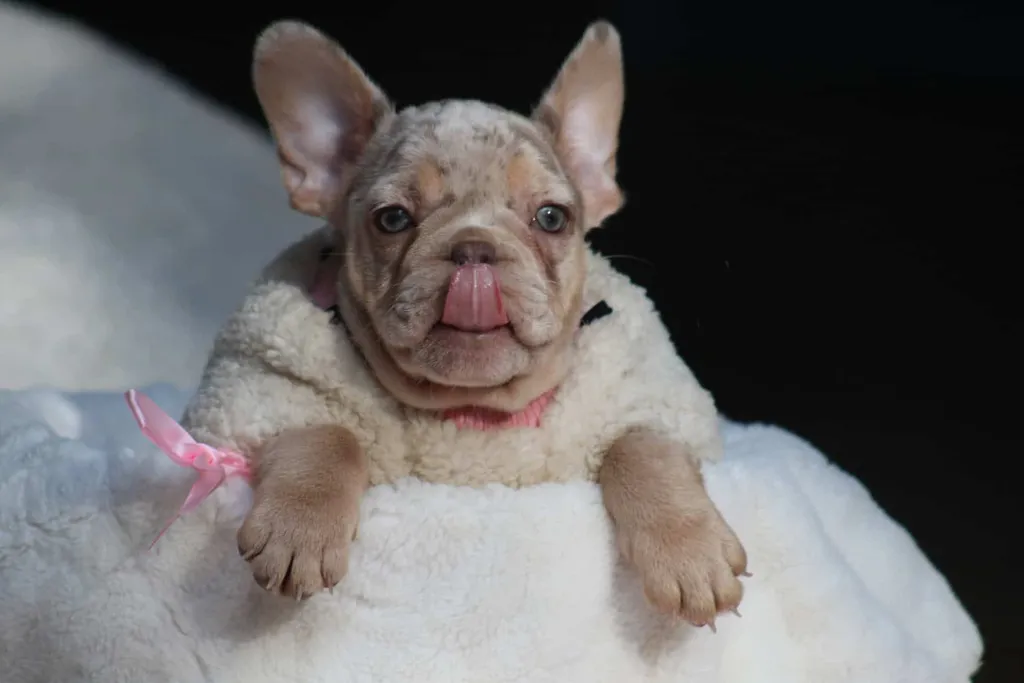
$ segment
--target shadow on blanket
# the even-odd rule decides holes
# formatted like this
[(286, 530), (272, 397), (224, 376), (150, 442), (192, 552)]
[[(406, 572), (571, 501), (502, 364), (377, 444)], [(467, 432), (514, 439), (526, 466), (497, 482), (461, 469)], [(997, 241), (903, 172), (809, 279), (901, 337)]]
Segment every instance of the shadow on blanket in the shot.
[[(119, 393), (8, 392), (0, 395), (0, 653), (5, 683), (36, 681), (358, 681), (671, 681), (737, 683), (773, 681), (963, 683), (977, 667), (981, 652), (979, 633), (944, 581), (905, 531), (879, 509), (862, 486), (797, 437), (772, 427), (724, 424), (726, 458), (705, 470), (710, 493), (747, 544), (753, 573), (740, 618), (722, 618), (717, 635), (652, 617), (629, 573), (617, 567), (600, 495), (591, 484), (544, 485), (515, 491), (498, 486), (477, 490), (405, 481), (369, 492), (349, 574), (337, 591), (297, 605), (259, 591), (235, 550), (234, 533), (250, 502), (244, 482), (229, 484), (171, 530), (151, 553), (145, 549), (190, 484), (188, 474), (164, 458), (138, 433)], [(180, 413), (188, 396), (165, 386), (145, 390), (170, 413)]]

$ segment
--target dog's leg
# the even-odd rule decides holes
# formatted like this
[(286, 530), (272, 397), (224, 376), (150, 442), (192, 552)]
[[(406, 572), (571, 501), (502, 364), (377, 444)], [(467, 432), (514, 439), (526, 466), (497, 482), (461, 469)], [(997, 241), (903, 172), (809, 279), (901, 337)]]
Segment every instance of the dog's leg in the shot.
[(348, 430), (335, 426), (314, 426), (285, 431), (268, 442), (257, 454), (253, 506), (238, 534), (239, 552), (250, 562), (256, 581), (267, 590), (300, 599), (336, 585), (346, 573), (349, 547), (358, 523), (361, 498), (368, 484), (368, 468), (364, 452)]
[(605, 504), (614, 524), (620, 551), (639, 573), (648, 599), (659, 610), (681, 616), (695, 625), (713, 625), (717, 613), (736, 609), (742, 597), (743, 588), (737, 577), (746, 571), (746, 554), (738, 538), (724, 520), (706, 492), (698, 464), (683, 444), (647, 429), (631, 430), (612, 445), (600, 470), (600, 480)]

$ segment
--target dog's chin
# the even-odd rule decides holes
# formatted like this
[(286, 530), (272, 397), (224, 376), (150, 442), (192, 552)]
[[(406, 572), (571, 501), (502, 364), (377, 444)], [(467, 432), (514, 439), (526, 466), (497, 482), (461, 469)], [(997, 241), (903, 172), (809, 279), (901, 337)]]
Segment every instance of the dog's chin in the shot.
[(452, 388), (482, 389), (502, 386), (528, 371), (531, 361), (531, 352), (517, 337), (511, 324), (484, 331), (469, 331), (438, 323), (433, 325), (422, 340), (412, 348), (398, 353), (395, 358), (402, 370), (412, 378)]

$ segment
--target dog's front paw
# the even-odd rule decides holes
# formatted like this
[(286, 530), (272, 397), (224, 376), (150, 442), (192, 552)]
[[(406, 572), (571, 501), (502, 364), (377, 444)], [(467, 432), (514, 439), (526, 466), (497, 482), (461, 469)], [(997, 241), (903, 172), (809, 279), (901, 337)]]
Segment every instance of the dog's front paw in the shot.
[(724, 611), (736, 611), (743, 595), (743, 586), (737, 578), (746, 573), (746, 553), (738, 538), (715, 508), (681, 513), (674, 517), (652, 520), (652, 524), (620, 535), (619, 542), (623, 553), (634, 565), (642, 580), (647, 598), (658, 611), (680, 616), (696, 626), (710, 625), (714, 631), (715, 616)]
[(238, 534), (239, 553), (250, 563), (256, 582), (267, 591), (301, 600), (325, 589), (332, 589), (347, 573), (349, 546), (354, 536), (359, 506), (347, 505), (342, 495), (319, 501), (286, 489), (266, 492), (256, 497), (253, 507)]

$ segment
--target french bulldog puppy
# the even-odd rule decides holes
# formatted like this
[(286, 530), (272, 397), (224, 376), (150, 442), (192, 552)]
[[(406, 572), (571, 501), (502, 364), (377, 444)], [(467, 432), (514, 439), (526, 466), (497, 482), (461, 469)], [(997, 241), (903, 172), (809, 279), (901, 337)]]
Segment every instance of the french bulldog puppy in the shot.
[[(536, 430), (573, 369), (589, 259), (584, 235), (622, 207), (624, 197), (616, 181), (616, 155), (624, 92), (620, 37), (610, 23), (595, 22), (586, 31), (529, 118), (477, 101), (447, 100), (396, 110), (382, 91), (336, 43), (310, 26), (290, 21), (273, 24), (258, 38), (254, 59), (254, 85), (277, 146), (284, 185), (293, 208), (326, 221), (335, 244), (318, 287), (339, 316), (345, 342), (355, 346), (376, 383), (403, 408), (455, 423), (459, 429)], [(621, 431), (603, 452), (596, 476), (624, 558), (638, 571), (651, 604), (697, 625), (713, 625), (718, 613), (735, 609), (740, 602), (747, 555), (705, 491), (697, 452), (649, 425), (637, 424)], [(264, 588), (300, 599), (335, 585), (343, 578), (372, 464), (366, 441), (349, 427), (310, 416), (305, 422), (280, 430), (249, 450), (255, 470), (253, 506), (239, 533), (239, 548)]]

